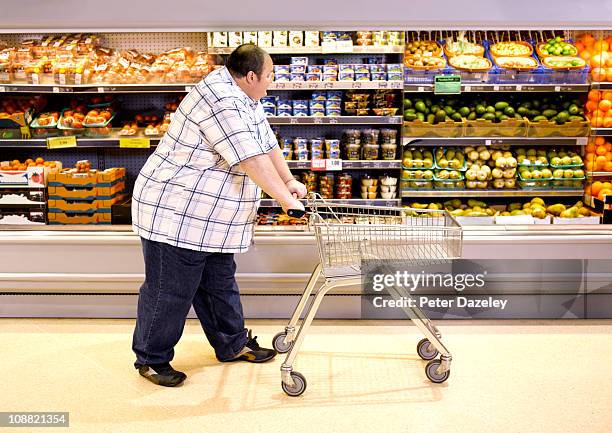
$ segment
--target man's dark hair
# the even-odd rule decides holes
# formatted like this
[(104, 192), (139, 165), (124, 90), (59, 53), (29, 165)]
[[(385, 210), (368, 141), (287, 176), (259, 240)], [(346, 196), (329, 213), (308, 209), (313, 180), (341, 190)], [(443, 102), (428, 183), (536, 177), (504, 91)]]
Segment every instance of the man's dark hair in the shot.
[(264, 64), (266, 59), (269, 55), (265, 50), (253, 44), (244, 44), (237, 47), (229, 56), (226, 63), (226, 66), (233, 75), (239, 78), (241, 78), (247, 75), (249, 71), (253, 71), (260, 78), (263, 71)]

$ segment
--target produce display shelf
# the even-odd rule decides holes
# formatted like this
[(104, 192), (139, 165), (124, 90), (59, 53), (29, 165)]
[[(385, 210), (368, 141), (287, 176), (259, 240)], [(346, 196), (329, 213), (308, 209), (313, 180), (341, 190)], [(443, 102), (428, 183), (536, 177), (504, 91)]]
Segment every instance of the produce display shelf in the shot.
[[(401, 160), (342, 160), (342, 169), (401, 169)], [(305, 161), (286, 161), (290, 169), (311, 169), (311, 160)]]
[(591, 131), (592, 135), (597, 136), (612, 136), (612, 128), (591, 128)]
[[(310, 47), (300, 46), (294, 47), (290, 46), (284, 47), (261, 47), (267, 52), (272, 55), (277, 54), (292, 54), (296, 55), (303, 54), (403, 54), (405, 49), (403, 45), (392, 46), (356, 46), (334, 49), (330, 49), (320, 46)], [(229, 54), (236, 48), (232, 47), (208, 47), (208, 54)]]
[(267, 119), (271, 125), (286, 125), (290, 124), (303, 125), (336, 124), (388, 124), (401, 125), (403, 122), (403, 116), (348, 116), (326, 117), (299, 117), (293, 116), (287, 117), (269, 116)]
[[(498, 144), (515, 145), (553, 145), (586, 146), (588, 143), (588, 137), (403, 137), (402, 142), (404, 146), (409, 145), (435, 146), (444, 145), (494, 145)], [(612, 135), (612, 128), (610, 130)]]
[(0, 93), (74, 93), (78, 94), (85, 93), (166, 93), (171, 92), (184, 93), (189, 91), (194, 87), (196, 83), (186, 83), (182, 84), (95, 84), (73, 85), (41, 84), (37, 85), (29, 84), (5, 84), (0, 87)]
[[(564, 85), (554, 84), (462, 84), (461, 89), (461, 93), (502, 92), (586, 92), (590, 89), (589, 84), (568, 84)], [(404, 90), (411, 93), (434, 92), (434, 84), (404, 84)]]
[(596, 177), (612, 177), (612, 172), (587, 172), (587, 177), (595, 178)]
[(608, 90), (612, 90), (612, 82), (592, 82), (590, 86), (594, 89)]
[[(115, 138), (76, 138), (77, 148), (116, 148), (120, 147), (120, 139), (115, 137)], [(47, 139), (0, 139), (0, 148), (47, 148)], [(157, 137), (153, 138), (149, 138), (151, 147), (156, 146), (159, 142), (160, 138)], [(128, 138), (135, 138), (133, 137), (125, 137)], [(139, 138), (146, 138), (144, 137), (136, 137)]]
[(418, 190), (401, 192), (403, 198), (438, 197), (572, 197), (583, 196), (584, 189), (568, 190), (476, 190), (432, 190), (422, 191)]
[[(400, 206), (402, 200), (398, 199), (330, 199), (326, 199), (327, 202), (335, 204), (355, 205), (378, 206), (391, 207)], [(275, 200), (271, 199), (262, 199), (260, 203), (260, 207), (280, 207), (279, 203)], [(305, 200), (299, 200), (306, 205), (307, 201)]]
[(395, 80), (391, 81), (323, 81), (283, 82), (273, 82), (267, 90), (342, 90), (361, 89), (359, 90), (396, 89), (401, 90), (403, 87), (403, 82), (400, 80)]

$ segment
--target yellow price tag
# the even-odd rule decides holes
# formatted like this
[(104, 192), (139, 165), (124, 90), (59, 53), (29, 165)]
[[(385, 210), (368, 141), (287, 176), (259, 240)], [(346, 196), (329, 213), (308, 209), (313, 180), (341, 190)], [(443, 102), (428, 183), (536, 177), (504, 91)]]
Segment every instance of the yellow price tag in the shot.
[(57, 137), (47, 138), (47, 148), (50, 149), (68, 148), (77, 147), (77, 142), (75, 136), (66, 136), (64, 137)]
[(120, 138), (119, 148), (150, 148), (150, 138)]

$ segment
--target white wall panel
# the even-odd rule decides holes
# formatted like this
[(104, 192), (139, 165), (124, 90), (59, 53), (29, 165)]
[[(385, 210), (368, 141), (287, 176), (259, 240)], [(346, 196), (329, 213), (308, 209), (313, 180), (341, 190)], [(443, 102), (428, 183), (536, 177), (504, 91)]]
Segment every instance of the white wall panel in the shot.
[(140, 29), (180, 31), (274, 29), (298, 28), (307, 29), (442, 28), (608, 28), (612, 25), (612, 0), (558, 0), (554, 2), (523, 0), (479, 0), (467, 1), (445, 0), (432, 1), (390, 0), (383, 1), (369, 0), (338, 1), (312, 0), (305, 2), (270, 0), (246, 1), (228, 3), (197, 0), (138, 0), (134, 1), (110, 0), (99, 2), (76, 0), (3, 0), (0, 5), (0, 31), (6, 32), (29, 29), (62, 30), (136, 30)]

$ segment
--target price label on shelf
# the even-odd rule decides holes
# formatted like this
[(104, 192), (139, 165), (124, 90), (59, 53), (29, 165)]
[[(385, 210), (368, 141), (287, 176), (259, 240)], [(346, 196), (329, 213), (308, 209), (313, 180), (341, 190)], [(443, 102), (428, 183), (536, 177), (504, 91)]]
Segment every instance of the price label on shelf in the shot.
[(55, 93), (60, 93), (60, 88), (58, 87), (53, 87), (52, 92)]
[(103, 87), (98, 87), (97, 89), (98, 93), (103, 93), (105, 92), (105, 88)]
[(119, 143), (119, 148), (150, 148), (150, 138), (135, 138), (123, 137), (125, 138), (120, 138)]
[(341, 171), (342, 169), (342, 160), (338, 159), (327, 159), (326, 162), (326, 169), (329, 171)]
[(316, 124), (321, 124), (323, 123), (323, 119), (320, 117), (316, 117), (313, 119), (313, 123)]
[(329, 121), (330, 124), (336, 124), (338, 123), (338, 119), (336, 118), (330, 118)]
[(326, 169), (326, 160), (324, 159), (312, 159), (311, 162), (311, 170), (314, 171), (325, 171)]
[(290, 124), (297, 124), (299, 123), (297, 118), (291, 118), (290, 120)]
[(305, 83), (303, 82), (298, 81), (294, 81), (293, 83), (292, 81), (292, 85), (294, 89), (301, 89), (303, 88)]
[(308, 88), (311, 89), (315, 89), (319, 88), (320, 84), (321, 83), (315, 82), (309, 82), (308, 84)]
[(362, 87), (362, 83), (358, 81), (354, 81), (356, 82), (353, 82), (351, 87), (353, 88), (351, 89), (360, 89)]
[(461, 94), (461, 75), (436, 75), (434, 78), (434, 94)]
[(516, 88), (516, 91), (520, 91), (519, 92), (523, 90), (523, 89), (522, 85), (518, 84), (517, 84), (515, 88)]
[(586, 146), (588, 143), (588, 137), (580, 137), (576, 139), (576, 144), (579, 146)]
[(186, 93), (190, 92), (193, 88), (193, 86), (185, 86), (185, 92), (188, 92)]
[(0, 86), (0, 93), (2, 93), (6, 92), (6, 88), (4, 86)]
[(47, 148), (49, 149), (72, 148), (77, 147), (77, 142), (75, 136), (66, 136), (64, 137), (57, 137), (47, 138)]

